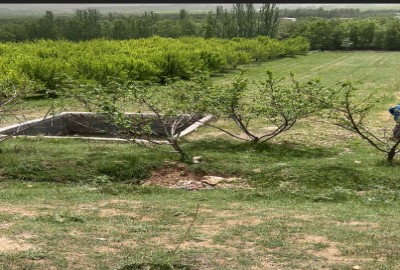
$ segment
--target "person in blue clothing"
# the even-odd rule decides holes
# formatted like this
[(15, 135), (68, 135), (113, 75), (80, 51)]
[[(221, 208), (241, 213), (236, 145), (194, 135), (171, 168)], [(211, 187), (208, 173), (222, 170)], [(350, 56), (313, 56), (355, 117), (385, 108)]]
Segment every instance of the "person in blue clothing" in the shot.
[(397, 139), (400, 139), (400, 104), (397, 105), (389, 108), (390, 115), (391, 113), (394, 117), (394, 121), (395, 119), (396, 124), (393, 130), (393, 137)]

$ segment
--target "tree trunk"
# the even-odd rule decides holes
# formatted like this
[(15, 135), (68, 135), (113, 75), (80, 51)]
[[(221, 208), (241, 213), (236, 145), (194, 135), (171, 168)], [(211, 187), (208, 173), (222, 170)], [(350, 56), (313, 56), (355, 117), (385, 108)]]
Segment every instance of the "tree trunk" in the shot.
[(392, 147), (388, 153), (387, 158), (387, 162), (391, 164), (392, 164), (393, 161), (396, 154), (396, 150), (398, 146), (400, 143), (400, 139), (397, 140), (397, 141)]
[(175, 139), (174, 139), (170, 141), (173, 148), (179, 153), (181, 158), (179, 159), (183, 162), (189, 162), (190, 160), (190, 158), (185, 152), (179, 145)]
[(387, 162), (390, 164), (394, 163), (393, 162), (394, 157), (396, 153), (394, 152), (396, 151), (392, 151), (393, 149), (389, 152), (388, 153), (387, 158)]

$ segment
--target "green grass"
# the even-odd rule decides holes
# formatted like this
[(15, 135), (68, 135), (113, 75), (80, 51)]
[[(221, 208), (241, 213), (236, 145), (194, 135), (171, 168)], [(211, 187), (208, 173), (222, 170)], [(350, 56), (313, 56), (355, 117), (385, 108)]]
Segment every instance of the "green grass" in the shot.
[(130, 181), (136, 183), (150, 176), (150, 172), (163, 164), (163, 160), (172, 157), (159, 153), (155, 153), (144, 148), (131, 147), (129, 143), (114, 143), (87, 141), (76, 141), (65, 139), (46, 140), (39, 137), (34, 139), (12, 139), (3, 143), (1, 149), (2, 163), (1, 167), (2, 174), (5, 179), (15, 179), (31, 181), (69, 182), (86, 183), (90, 182), (125, 181)]
[[(191, 155), (203, 155), (205, 162), (186, 166), (187, 177), (204, 174), (239, 177), (254, 189), (237, 188), (191, 191), (136, 185), (148, 179), (152, 171), (176, 164), (178, 156), (167, 153), (152, 151), (126, 143), (57, 139), (12, 139), (1, 144), (0, 163), (0, 269), (324, 269), (352, 269), (357, 265), (365, 269), (399, 269), (400, 254), (398, 248), (399, 236), (398, 229), (400, 199), (399, 162), (389, 167), (384, 161), (385, 157), (354, 136), (331, 126), (308, 119), (299, 122), (295, 128), (266, 144), (256, 145), (233, 140), (209, 127), (203, 127), (184, 140), (183, 146)], [(246, 67), (246, 76), (252, 79), (262, 79), (266, 69), (271, 69), (280, 77), (292, 71), (302, 80), (319, 77), (327, 85), (346, 79), (356, 80), (362, 96), (377, 88), (389, 95), (372, 114), (370, 119), (375, 126), (392, 128), (393, 123), (386, 107), (397, 102), (399, 79), (397, 75), (400, 52), (316, 52), (309, 55), (282, 59)], [(233, 72), (221, 77), (212, 77), (217, 84), (228, 83), (237, 72)], [(35, 107), (44, 108), (45, 101), (29, 101), (33, 112)], [(233, 127), (231, 123), (219, 121), (223, 127)], [(262, 128), (262, 123), (257, 123), (257, 128)]]
[[(18, 244), (20, 249), (15, 252), (1, 252), (0, 265), (5, 269), (47, 269), (51, 267), (58, 269), (117, 269), (126, 266), (151, 265), (160, 267), (168, 265), (187, 266), (191, 269), (247, 269), (258, 266), (254, 269), (266, 269), (274, 265), (287, 269), (320, 269), (324, 267), (339, 269), (349, 269), (356, 264), (366, 269), (396, 269), (400, 256), (397, 247), (399, 237), (396, 224), (399, 202), (368, 201), (364, 195), (357, 196), (345, 202), (315, 202), (302, 198), (294, 198), (268, 189), (248, 190), (221, 190), (190, 192), (147, 187), (134, 189), (122, 184), (113, 184), (113, 195), (106, 192), (106, 187), (66, 184), (2, 182), (0, 193), (2, 213), (0, 223), (5, 230), (0, 240)], [(194, 223), (190, 231), (186, 233), (193, 219)], [(338, 255), (329, 255), (332, 250)], [(173, 252), (179, 244), (179, 250)], [(198, 205), (200, 210), (195, 214)]]

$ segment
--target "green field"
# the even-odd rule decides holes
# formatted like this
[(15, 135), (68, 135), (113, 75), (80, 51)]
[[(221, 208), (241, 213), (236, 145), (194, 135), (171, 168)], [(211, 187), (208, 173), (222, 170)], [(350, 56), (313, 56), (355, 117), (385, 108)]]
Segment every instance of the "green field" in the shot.
[[(0, 183), (0, 229), (0, 269), (344, 269), (400, 269), (399, 232), (400, 181), (398, 161), (391, 167), (384, 162), (385, 157), (352, 134), (314, 119), (305, 119), (285, 134), (264, 145), (255, 145), (234, 140), (209, 127), (204, 127), (186, 138), (183, 147), (193, 155), (202, 155), (205, 161), (199, 164), (180, 164), (176, 155), (151, 151), (125, 143), (100, 142), (59, 139), (55, 140), (15, 138), (1, 144)], [(279, 77), (294, 72), (299, 80), (318, 78), (326, 85), (350, 79), (354, 81), (362, 96), (376, 89), (388, 95), (371, 115), (371, 126), (390, 129), (395, 124), (387, 111), (388, 106), (398, 103), (400, 79), (398, 63), (400, 52), (364, 52), (312, 52), (308, 55), (285, 58), (265, 63), (243, 66), (246, 77), (256, 80), (264, 78), (265, 70), (270, 69)], [(238, 182), (208, 190), (187, 191), (167, 188), (174, 181), (196, 179), (205, 175), (241, 178)], [(215, 84), (228, 84), (238, 71), (212, 77)], [(43, 102), (30, 102), (29, 114), (37, 113), (36, 106), (43, 108)], [(222, 121), (218, 125), (229, 127), (230, 123)], [(159, 185), (137, 185), (147, 182)]]

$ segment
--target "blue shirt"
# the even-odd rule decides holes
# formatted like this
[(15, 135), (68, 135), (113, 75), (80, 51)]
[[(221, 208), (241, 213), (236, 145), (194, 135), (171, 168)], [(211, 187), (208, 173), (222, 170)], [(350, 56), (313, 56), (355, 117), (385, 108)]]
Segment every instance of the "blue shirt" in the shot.
[(400, 123), (400, 103), (399, 105), (393, 106), (389, 108), (389, 112), (394, 116), (394, 120), (399, 123)]

